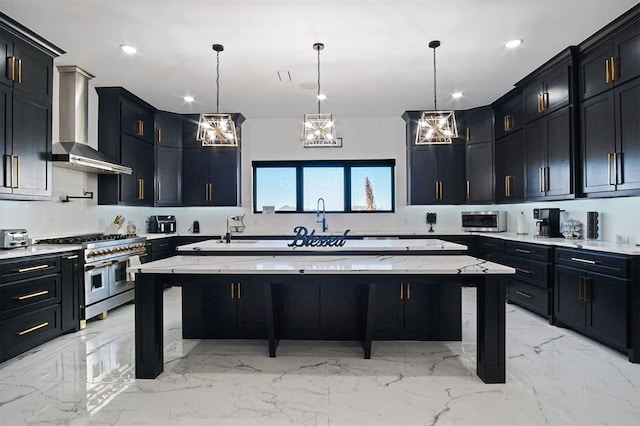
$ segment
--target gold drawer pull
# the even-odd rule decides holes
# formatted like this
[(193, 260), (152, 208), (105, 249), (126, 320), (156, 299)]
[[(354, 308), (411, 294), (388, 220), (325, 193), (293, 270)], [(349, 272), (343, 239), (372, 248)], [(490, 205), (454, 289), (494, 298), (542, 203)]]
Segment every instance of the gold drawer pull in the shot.
[(47, 294), (50, 292), (47, 290), (42, 290), (44, 291), (35, 292), (30, 294), (14, 297), (14, 299), (20, 300), (20, 301), (35, 297)]
[(407, 295), (407, 299), (410, 299), (411, 298), (410, 283), (407, 283), (407, 292), (406, 290)]
[(531, 251), (523, 249), (521, 249), (517, 248), (516, 251), (520, 253), (531, 254)]
[(526, 298), (531, 298), (532, 296), (524, 292), (520, 291), (516, 291), (516, 295), (517, 294)]
[(25, 268), (19, 269), (18, 272), (21, 273), (34, 271), (39, 270), (41, 270), (49, 267), (48, 263), (43, 265), (41, 265)]
[(70, 255), (72, 256), (68, 256), (66, 259), (70, 260), (75, 259), (79, 257), (78, 255)]
[(520, 272), (526, 274), (531, 274), (531, 271), (519, 268), (515, 268), (517, 272)]
[(599, 263), (599, 262), (591, 260), (584, 259), (573, 257), (570, 259), (573, 261), (589, 264), (595, 265)]
[(46, 322), (42, 323), (27, 329), (20, 332), (16, 333), (18, 336), (22, 336), (37, 330), (41, 328), (45, 327), (49, 325), (49, 322)]

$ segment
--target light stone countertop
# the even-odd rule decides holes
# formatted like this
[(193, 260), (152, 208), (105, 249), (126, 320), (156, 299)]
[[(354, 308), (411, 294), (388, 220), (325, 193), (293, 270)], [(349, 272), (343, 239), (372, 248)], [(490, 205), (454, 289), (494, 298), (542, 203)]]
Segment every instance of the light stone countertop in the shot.
[(353, 239), (344, 241), (344, 246), (301, 246), (289, 247), (290, 240), (231, 240), (230, 244), (220, 240), (213, 239), (177, 247), (178, 252), (220, 252), (218, 253), (243, 251), (252, 252), (271, 252), (275, 251), (290, 252), (334, 252), (349, 251), (378, 252), (382, 251), (391, 252), (426, 251), (467, 251), (467, 246), (436, 239), (371, 240), (361, 240)]
[(432, 256), (426, 255), (364, 255), (350, 256), (328, 255), (290, 256), (283, 255), (275, 256), (185, 256), (179, 255), (127, 268), (128, 273), (202, 274), (292, 274), (296, 275), (307, 274), (315, 275), (338, 274), (364, 275), (373, 273), (394, 275), (403, 274), (437, 275), (514, 274), (516, 269), (469, 256), (459, 255)]
[(60, 245), (38, 244), (17, 248), (5, 250), (0, 250), (0, 260), (5, 260), (38, 255), (47, 254), (63, 253), (69, 251), (82, 250), (82, 245)]

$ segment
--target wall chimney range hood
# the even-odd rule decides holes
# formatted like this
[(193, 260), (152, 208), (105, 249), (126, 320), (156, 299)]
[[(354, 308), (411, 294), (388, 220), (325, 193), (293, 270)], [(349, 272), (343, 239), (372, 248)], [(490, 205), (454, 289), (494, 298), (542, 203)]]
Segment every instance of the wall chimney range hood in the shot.
[(132, 174), (132, 169), (117, 163), (88, 145), (88, 82), (93, 76), (77, 66), (58, 66), (59, 76), (59, 142), (52, 145), (52, 158), (54, 166), (66, 168), (99, 174)]

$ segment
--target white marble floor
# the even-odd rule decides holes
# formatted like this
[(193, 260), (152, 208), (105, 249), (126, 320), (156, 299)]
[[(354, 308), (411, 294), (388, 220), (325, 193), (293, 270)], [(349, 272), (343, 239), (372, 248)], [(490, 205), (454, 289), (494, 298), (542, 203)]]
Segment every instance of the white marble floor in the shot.
[(268, 358), (266, 341), (219, 341), (181, 340), (180, 288), (165, 290), (165, 371), (155, 380), (134, 379), (133, 305), (127, 305), (110, 312), (107, 320), (90, 322), (85, 330), (59, 338), (0, 365), (0, 426), (25, 425), (449, 425), (640, 425), (640, 365), (630, 364), (624, 356), (565, 329), (549, 326), (544, 320), (517, 307), (507, 304), (507, 384), (484, 385), (475, 374), (475, 289), (463, 289), (463, 342), (373, 342), (372, 360), (363, 360), (361, 349), (356, 342), (281, 341), (277, 358)]

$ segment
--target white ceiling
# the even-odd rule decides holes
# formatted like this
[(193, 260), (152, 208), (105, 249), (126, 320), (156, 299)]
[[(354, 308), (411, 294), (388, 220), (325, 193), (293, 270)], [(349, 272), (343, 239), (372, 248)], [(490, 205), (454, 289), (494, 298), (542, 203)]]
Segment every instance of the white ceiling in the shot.
[[(443, 43), (437, 50), (438, 107), (463, 109), (488, 104), (509, 90), (513, 84), (569, 45), (577, 44), (638, 3), (634, 0), (274, 0), (0, 0), (0, 10), (68, 52), (56, 60), (56, 65), (77, 65), (95, 75), (92, 86), (122, 86), (158, 108), (182, 113), (215, 111), (215, 54), (210, 47), (214, 42), (226, 46), (220, 57), (220, 112), (241, 112), (248, 118), (301, 118), (305, 112), (316, 112), (316, 54), (311, 45), (322, 41), (326, 47), (321, 53), (321, 88), (328, 96), (321, 109), (339, 117), (399, 117), (405, 110), (433, 108), (433, 56), (427, 42), (438, 38)], [(513, 37), (525, 39), (521, 48), (509, 51), (502, 44)], [(137, 46), (139, 54), (127, 57), (118, 47), (125, 42)], [(290, 71), (292, 82), (279, 82), (277, 71)], [(464, 98), (454, 101), (449, 95), (454, 91), (464, 91)], [(182, 98), (188, 93), (197, 100), (187, 105)]]

